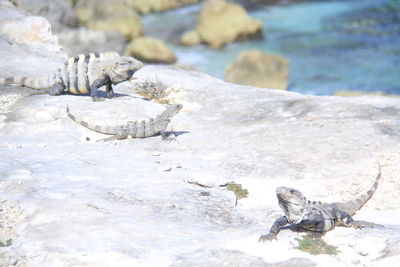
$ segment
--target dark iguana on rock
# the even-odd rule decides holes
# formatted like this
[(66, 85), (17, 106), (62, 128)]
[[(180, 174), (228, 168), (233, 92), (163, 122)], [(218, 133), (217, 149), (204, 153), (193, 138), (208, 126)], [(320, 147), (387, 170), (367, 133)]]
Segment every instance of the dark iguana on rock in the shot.
[(359, 221), (353, 220), (351, 216), (353, 216), (357, 210), (361, 209), (372, 196), (376, 190), (381, 176), (381, 168), (379, 164), (379, 172), (373, 185), (369, 191), (354, 200), (345, 202), (323, 203), (319, 201), (310, 201), (305, 198), (300, 191), (292, 188), (282, 187), (278, 187), (276, 190), (279, 205), (286, 215), (277, 219), (272, 226), (268, 234), (260, 236), (259, 241), (265, 241), (275, 239), (281, 228), (288, 224), (293, 225), (297, 228), (318, 233), (323, 233), (331, 230), (336, 226), (342, 226), (356, 228), (360, 228), (368, 226), (372, 227), (377, 225), (371, 222)]
[(121, 140), (129, 137), (132, 138), (145, 138), (154, 136), (159, 134), (163, 137), (165, 137), (165, 130), (171, 119), (175, 115), (181, 110), (182, 106), (181, 104), (176, 104), (170, 106), (163, 112), (155, 117), (150, 119), (146, 121), (144, 120), (140, 122), (137, 121), (133, 122), (129, 122), (124, 125), (112, 127), (105, 126), (91, 125), (87, 122), (77, 119), (74, 115), (70, 113), (68, 106), (66, 110), (69, 117), (76, 122), (85, 127), (89, 129), (103, 134), (114, 135), (114, 136), (107, 138), (101, 140), (105, 141), (116, 140)]
[(99, 101), (97, 94), (97, 89), (105, 85), (106, 87), (107, 96), (111, 98), (113, 94), (112, 84), (113, 85), (129, 80), (135, 72), (143, 66), (143, 63), (132, 57), (121, 56), (117, 53), (113, 52), (105, 53), (91, 53), (87, 55), (80, 55), (70, 58), (65, 62), (63, 67), (59, 68), (56, 73), (47, 77), (16, 77), (0, 78), (0, 85), (14, 85), (25, 86), (33, 89), (44, 90), (50, 95), (59, 95), (67, 91), (73, 94), (84, 94), (89, 93), (92, 97), (93, 101)]

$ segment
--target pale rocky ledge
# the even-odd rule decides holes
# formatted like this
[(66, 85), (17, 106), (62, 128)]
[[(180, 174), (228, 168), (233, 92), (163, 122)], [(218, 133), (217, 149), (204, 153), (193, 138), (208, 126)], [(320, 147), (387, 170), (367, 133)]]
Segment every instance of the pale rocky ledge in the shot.
[[(135, 74), (136, 80), (116, 87), (117, 98), (94, 104), (89, 96), (64, 95), (56, 97), (45, 95), (26, 96), (32, 91), (1, 86), (0, 145), (0, 242), (0, 266), (306, 266), (395, 266), (400, 261), (400, 99), (379, 96), (345, 97), (318, 97), (226, 83), (199, 72), (184, 71), (173, 67), (148, 65)], [(280, 233), (277, 241), (258, 243), (258, 238), (281, 213), (275, 194), (276, 187), (283, 185), (298, 188), (310, 199), (325, 201), (341, 201), (353, 198), (371, 187), (378, 170), (377, 161), (382, 164), (382, 180), (374, 196), (356, 215), (356, 219), (382, 224), (385, 228), (350, 229), (338, 227), (323, 237), (326, 242), (339, 248), (340, 254), (314, 256), (295, 249), (295, 238), (303, 234), (287, 230)], [(177, 135), (164, 140), (160, 137), (109, 142), (94, 142), (105, 136), (86, 129), (70, 120), (64, 112), (67, 104), (76, 115), (100, 124), (112, 124), (154, 116), (165, 108), (132, 93), (135, 83), (146, 80), (158, 79), (176, 90), (169, 96), (170, 101), (183, 104), (183, 108), (169, 126)], [(66, 56), (51, 39), (20, 39), (12, 33), (0, 33), (0, 76), (46, 74), (62, 63)], [(4, 4), (0, 9), (1, 24), (13, 23), (17, 26), (32, 18)], [(237, 206), (232, 192), (221, 186), (229, 182), (239, 183), (250, 192), (247, 198), (240, 199)], [(47, 25), (45, 19), (36, 17), (34, 21)]]

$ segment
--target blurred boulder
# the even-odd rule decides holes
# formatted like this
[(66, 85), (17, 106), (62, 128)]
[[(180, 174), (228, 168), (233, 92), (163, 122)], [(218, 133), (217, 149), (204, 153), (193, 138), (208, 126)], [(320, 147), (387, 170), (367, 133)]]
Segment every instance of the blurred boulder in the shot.
[(257, 50), (248, 50), (246, 51), (242, 51), (237, 57), (234, 62), (227, 67), (225, 73), (225, 80), (227, 81), (244, 85), (249, 85), (258, 87), (278, 89), (287, 89), (288, 85), (289, 63), (287, 59), (281, 56), (268, 54)]
[(170, 9), (174, 9), (184, 5), (194, 4), (200, 1), (198, 0), (127, 0), (128, 3), (133, 7), (140, 13), (142, 14), (146, 14), (152, 12), (160, 12), (165, 11)]
[[(50, 24), (44, 17), (32, 16), (20, 9), (15, 7), (10, 1), (6, 1), (0, 0), (0, 77), (25, 76), (29, 77), (33, 75), (40, 76), (44, 76), (48, 75), (63, 64), (67, 57), (58, 44), (57, 37), (52, 35)], [(10, 86), (0, 86), (0, 111), (4, 112), (18, 99), (33, 92), (26, 87)], [(3, 266), (2, 258), (0, 255), (0, 266)]]
[(65, 52), (70, 56), (74, 56), (79, 54), (83, 54), (101, 52), (114, 51), (120, 53), (122, 53), (126, 42), (124, 37), (121, 32), (115, 31), (108, 31), (94, 30), (83, 28), (79, 28), (77, 29), (66, 29), (61, 32), (57, 33), (57, 35), (59, 42), (63, 47)]
[[(236, 3), (226, 2), (223, 0), (208, 0), (204, 5), (199, 16), (196, 28), (198, 35), (202, 43), (205, 43), (216, 49), (220, 48), (229, 43), (236, 41), (243, 41), (256, 38), (262, 38), (262, 25), (261, 21), (251, 18), (242, 6)], [(181, 40), (182, 43), (188, 44), (191, 42), (184, 42), (190, 37), (194, 37), (194, 34), (189, 32), (184, 35)]]
[(28, 47), (32, 51), (34, 50), (40, 53), (41, 50), (60, 52), (61, 48), (58, 44), (57, 36), (52, 35), (51, 25), (45, 18), (37, 16), (31, 16), (20, 9), (15, 7), (10, 1), (0, 1), (0, 39), (2, 39), (13, 45), (20, 45)]
[(199, 35), (197, 31), (196, 30), (192, 30), (187, 32), (181, 37), (180, 43), (185, 46), (192, 46), (197, 45), (201, 43), (201, 40)]
[(166, 44), (159, 40), (149, 37), (140, 37), (133, 40), (127, 47), (125, 53), (126, 54), (134, 57), (145, 62), (152, 63), (165, 63), (170, 64), (176, 62), (177, 59), (173, 51)]
[(362, 91), (344, 90), (337, 90), (334, 95), (336, 96), (353, 97), (367, 95), (383, 96), (394, 97), (400, 97), (400, 95), (392, 94), (387, 94), (380, 91)]
[(79, 22), (77, 17), (71, 5), (70, 1), (62, 0), (14, 0), (13, 2), (20, 8), (34, 15), (46, 17), (45, 18), (49, 21), (52, 26), (53, 31), (57, 32), (58, 31), (65, 27), (77, 27)]
[(83, 25), (91, 29), (97, 30), (114, 31), (120, 31), (128, 40), (133, 39), (141, 35), (143, 31), (140, 17), (134, 8), (129, 5), (126, 1), (122, 0), (78, 0), (75, 5), (76, 14)]
[(13, 43), (24, 44), (35, 43), (39, 43), (51, 45), (58, 45), (57, 38), (51, 34), (51, 26), (45, 18), (36, 16), (28, 16), (26, 17), (17, 19), (5, 20), (0, 19), (0, 36), (9, 41)]

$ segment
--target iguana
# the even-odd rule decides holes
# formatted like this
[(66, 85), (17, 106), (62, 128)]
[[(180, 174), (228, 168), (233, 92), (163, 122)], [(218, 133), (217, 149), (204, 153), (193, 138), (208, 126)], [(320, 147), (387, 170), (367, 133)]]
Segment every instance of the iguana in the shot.
[(107, 96), (111, 98), (113, 95), (112, 83), (114, 85), (126, 81), (130, 79), (134, 73), (142, 67), (143, 63), (132, 57), (121, 56), (115, 52), (108, 52), (106, 53), (91, 53), (87, 55), (82, 54), (68, 59), (61, 68), (60, 68), (52, 75), (45, 77), (16, 77), (0, 78), (0, 85), (14, 85), (25, 86), (33, 89), (44, 90), (50, 95), (59, 95), (67, 91), (73, 94), (84, 94), (89, 93), (94, 101), (101, 101), (97, 94), (97, 89), (105, 85), (106, 87)]
[(357, 210), (361, 209), (372, 196), (376, 190), (381, 176), (381, 167), (379, 163), (379, 172), (371, 189), (367, 192), (354, 200), (343, 202), (325, 203), (318, 201), (311, 201), (306, 199), (301, 192), (293, 188), (279, 187), (276, 190), (279, 205), (286, 215), (278, 218), (271, 227), (269, 233), (260, 236), (259, 241), (265, 241), (275, 239), (278, 233), (283, 226), (289, 224), (301, 229), (314, 232), (323, 233), (331, 230), (336, 226), (342, 226), (356, 228), (360, 228), (368, 226), (377, 226), (379, 225), (369, 222), (353, 220), (351, 216), (353, 216)]
[(150, 119), (146, 121), (144, 120), (140, 122), (137, 121), (133, 122), (129, 121), (127, 124), (113, 127), (105, 126), (92, 125), (87, 122), (77, 119), (74, 115), (70, 113), (68, 105), (66, 111), (68, 116), (73, 120), (83, 126), (89, 129), (100, 133), (114, 136), (108, 138), (102, 139), (102, 141), (121, 140), (129, 137), (132, 138), (145, 138), (154, 136), (159, 134), (163, 137), (165, 137), (165, 130), (171, 119), (175, 115), (181, 110), (182, 106), (181, 104), (176, 104), (170, 106), (163, 112), (155, 117)]

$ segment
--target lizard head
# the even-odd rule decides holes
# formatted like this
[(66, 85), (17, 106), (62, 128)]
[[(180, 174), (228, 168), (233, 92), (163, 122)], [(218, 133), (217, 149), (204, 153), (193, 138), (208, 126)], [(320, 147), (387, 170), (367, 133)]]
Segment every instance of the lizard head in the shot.
[(162, 113), (165, 114), (168, 118), (172, 118), (174, 116), (182, 109), (183, 105), (181, 104), (175, 104), (170, 106)]
[(284, 212), (287, 218), (291, 223), (295, 224), (299, 223), (302, 219), (305, 213), (307, 206), (307, 201), (300, 191), (292, 188), (282, 187), (278, 187), (276, 190), (277, 197), (278, 199), (279, 205)]
[(129, 80), (136, 71), (143, 67), (144, 64), (140, 61), (135, 59), (136, 58), (125, 56), (121, 56), (118, 61), (114, 63), (108, 74), (109, 74), (110, 79), (113, 84), (116, 84)]
[(182, 109), (183, 105), (181, 104), (173, 104), (175, 105), (171, 105), (164, 111), (159, 115), (156, 118), (156, 126), (157, 126), (155, 130), (158, 131), (164, 131), (167, 127), (170, 122), (172, 117), (175, 115)]

